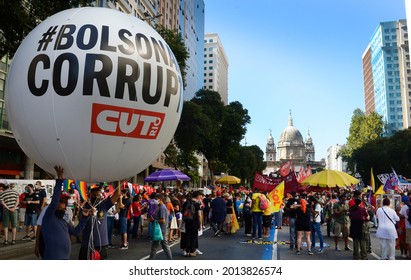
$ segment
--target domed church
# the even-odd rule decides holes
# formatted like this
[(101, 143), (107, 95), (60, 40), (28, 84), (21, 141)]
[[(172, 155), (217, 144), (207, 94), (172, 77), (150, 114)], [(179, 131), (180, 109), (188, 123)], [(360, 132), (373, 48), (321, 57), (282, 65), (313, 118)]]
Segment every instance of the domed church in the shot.
[(282, 164), (292, 159), (293, 166), (295, 171), (298, 172), (302, 166), (305, 170), (309, 165), (312, 168), (325, 167), (325, 161), (315, 162), (315, 148), (311, 137), (309, 131), (306, 140), (304, 141), (303, 137), (299, 130), (294, 126), (291, 111), (288, 121), (288, 125), (282, 132), (279, 138), (277, 149), (276, 148), (273, 136), (272, 137), (271, 130), (267, 140), (266, 151), (266, 161), (267, 165), (266, 169), (263, 173), (268, 175), (271, 173), (275, 172), (280, 168)]

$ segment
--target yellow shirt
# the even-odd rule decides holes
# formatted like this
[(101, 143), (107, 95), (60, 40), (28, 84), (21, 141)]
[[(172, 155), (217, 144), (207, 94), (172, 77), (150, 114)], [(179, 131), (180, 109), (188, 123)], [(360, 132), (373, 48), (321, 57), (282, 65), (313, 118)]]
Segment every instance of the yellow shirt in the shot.
[(260, 201), (259, 196), (263, 194), (259, 193), (253, 193), (252, 198), (252, 204), (251, 211), (254, 212), (262, 212), (264, 211), (260, 209), (259, 206)]

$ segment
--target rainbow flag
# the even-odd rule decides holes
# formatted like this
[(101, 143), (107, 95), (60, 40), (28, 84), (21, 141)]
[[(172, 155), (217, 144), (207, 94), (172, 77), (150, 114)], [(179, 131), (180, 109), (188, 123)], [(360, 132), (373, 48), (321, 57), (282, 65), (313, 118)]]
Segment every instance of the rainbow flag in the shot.
[(87, 189), (87, 183), (83, 181), (81, 181), (77, 183), (76, 186), (80, 195), (80, 197), (81, 201), (85, 201), (88, 200)]
[(68, 192), (70, 189), (70, 185), (73, 181), (76, 185), (77, 186), (76, 182), (73, 180), (68, 180), (70, 179), (66, 180), (65, 180), (63, 184), (63, 190), (64, 192)]

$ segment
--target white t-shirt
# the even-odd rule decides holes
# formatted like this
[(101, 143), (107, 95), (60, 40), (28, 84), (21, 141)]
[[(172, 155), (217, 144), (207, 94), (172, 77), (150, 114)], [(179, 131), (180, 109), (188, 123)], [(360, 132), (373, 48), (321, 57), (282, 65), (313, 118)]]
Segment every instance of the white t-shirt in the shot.
[(409, 210), (407, 205), (405, 203), (401, 208), (400, 212), (399, 213), (405, 217), (405, 224), (407, 229), (411, 229), (411, 225), (408, 221), (408, 216), (410, 211)]
[(320, 223), (321, 221), (321, 212), (322, 208), (320, 204), (318, 203), (314, 205), (316, 206), (315, 207), (314, 211), (319, 213), (314, 215), (317, 215), (314, 218), (314, 222), (316, 222)]

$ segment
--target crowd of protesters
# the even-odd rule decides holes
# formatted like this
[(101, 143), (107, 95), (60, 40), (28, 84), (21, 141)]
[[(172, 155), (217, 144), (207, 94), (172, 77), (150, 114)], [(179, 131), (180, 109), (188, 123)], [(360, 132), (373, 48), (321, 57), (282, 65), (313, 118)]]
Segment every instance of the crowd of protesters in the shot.
[[(26, 234), (23, 240), (36, 242), (35, 254), (44, 259), (69, 259), (68, 239), (69, 234), (81, 236), (81, 247), (78, 259), (108, 259), (108, 249), (117, 247), (122, 250), (129, 250), (129, 239), (151, 238), (151, 248), (150, 259), (155, 259), (158, 250), (161, 246), (168, 260), (173, 258), (169, 245), (178, 241), (183, 255), (187, 257), (195, 257), (200, 254), (199, 237), (206, 225), (210, 225), (215, 237), (234, 234), (243, 226), (244, 232), (239, 233), (256, 240), (270, 237), (270, 229), (275, 228), (280, 231), (284, 225), (289, 226), (289, 247), (298, 255), (302, 254), (304, 242), (308, 255), (319, 254), (325, 250), (321, 227), (326, 227), (327, 237), (334, 235), (334, 250), (353, 251), (353, 259), (367, 259), (371, 249), (370, 227), (378, 227), (376, 235), (380, 242), (381, 259), (395, 259), (395, 249), (401, 250), (401, 257), (410, 259), (411, 225), (408, 221), (409, 199), (407, 195), (402, 195), (401, 204), (394, 210), (389, 199), (384, 199), (380, 208), (376, 209), (375, 200), (370, 199), (370, 193), (354, 192), (344, 190), (315, 192), (292, 192), (286, 193), (279, 210), (272, 214), (271, 207), (262, 207), (261, 199), (269, 201), (267, 192), (256, 190), (234, 189), (217, 186), (211, 194), (205, 195), (199, 191), (188, 192), (183, 188), (157, 188), (149, 192), (142, 187), (137, 193), (130, 193), (130, 189), (120, 182), (115, 190), (108, 185), (93, 185), (88, 189), (88, 201), (81, 201), (77, 190), (73, 184), (66, 193), (61, 193), (62, 184), (59, 180), (54, 190), (59, 195), (52, 198), (51, 207), (46, 204), (46, 195), (39, 180), (35, 186), (28, 184), (24, 193), (19, 194), (12, 185), (0, 184), (0, 230), (4, 235), (3, 245), (16, 245), (16, 231), (25, 230)], [(59, 234), (64, 234), (65, 245), (55, 240), (50, 246), (63, 248), (60, 252), (50, 253), (43, 238), (44, 229), (60, 227)], [(121, 244), (113, 244), (112, 237), (115, 229), (121, 237)], [(160, 227), (162, 239), (154, 238), (153, 234), (156, 223)], [(348, 245), (348, 237), (353, 239), (353, 250)], [(64, 176), (61, 169), (59, 175)], [(9, 228), (11, 232), (11, 240), (9, 236)], [(45, 235), (50, 236), (49, 230)]]
[[(338, 189), (334, 191), (326, 191), (306, 194), (306, 192), (299, 193), (294, 191), (286, 195), (284, 201), (285, 205), (284, 210), (285, 223), (289, 226), (289, 239), (290, 249), (295, 251), (297, 255), (301, 254), (303, 236), (306, 242), (308, 255), (324, 252), (324, 244), (320, 226), (324, 224), (326, 228), (327, 236), (334, 235), (334, 248), (337, 252), (342, 250), (340, 245), (342, 237), (344, 251), (353, 251), (353, 260), (366, 260), (371, 252), (370, 228), (377, 228), (376, 235), (380, 243), (381, 259), (395, 259), (395, 249), (400, 250), (402, 259), (410, 259), (411, 231), (411, 225), (408, 220), (410, 206), (408, 193), (401, 193), (401, 202), (397, 205), (392, 205), (392, 201), (387, 197), (382, 199), (380, 207), (377, 208), (375, 196), (372, 196), (370, 191), (362, 192), (358, 190), (352, 191)], [(319, 240), (319, 249), (315, 252), (316, 240), (317, 235)], [(353, 248), (349, 247), (348, 240), (351, 236), (353, 243)]]

